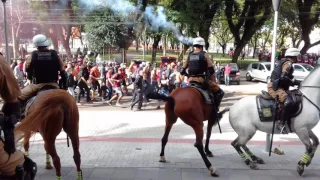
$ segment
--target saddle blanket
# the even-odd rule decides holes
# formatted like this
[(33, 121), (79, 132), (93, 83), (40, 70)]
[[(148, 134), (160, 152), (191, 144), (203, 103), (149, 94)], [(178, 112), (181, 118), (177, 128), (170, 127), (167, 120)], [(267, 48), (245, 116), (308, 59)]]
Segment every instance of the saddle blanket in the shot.
[(199, 91), (202, 96), (204, 99), (206, 104), (211, 105), (212, 105), (212, 100), (210, 99), (212, 99), (208, 92), (204, 89), (203, 88), (202, 86), (192, 83), (191, 82), (189, 86), (187, 87), (192, 88), (193, 88)]

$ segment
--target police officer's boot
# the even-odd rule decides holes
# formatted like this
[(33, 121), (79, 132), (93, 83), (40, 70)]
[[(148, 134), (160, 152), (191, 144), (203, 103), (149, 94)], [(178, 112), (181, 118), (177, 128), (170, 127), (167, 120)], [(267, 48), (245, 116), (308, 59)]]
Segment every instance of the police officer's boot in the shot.
[(25, 180), (34, 180), (36, 176), (37, 172), (37, 164), (31, 160), (31, 159), (26, 156), (24, 156), (25, 161), (23, 166), (25, 171), (26, 171), (27, 174)]
[(280, 121), (278, 123), (278, 130), (280, 130), (280, 133), (283, 134), (288, 134), (288, 132), (286, 130), (286, 123), (287, 121), (290, 117), (291, 112), (290, 110), (292, 109), (293, 103), (289, 97), (285, 99), (284, 104), (284, 108), (282, 112), (281, 113)]
[(219, 89), (214, 95), (214, 102), (215, 108), (217, 112), (217, 118), (220, 119), (222, 118), (222, 115), (219, 111), (219, 109), (220, 105), (225, 93), (224, 92), (222, 89)]
[(16, 174), (17, 180), (25, 180), (24, 177), (24, 169), (22, 165), (18, 165), (16, 168), (15, 172)]

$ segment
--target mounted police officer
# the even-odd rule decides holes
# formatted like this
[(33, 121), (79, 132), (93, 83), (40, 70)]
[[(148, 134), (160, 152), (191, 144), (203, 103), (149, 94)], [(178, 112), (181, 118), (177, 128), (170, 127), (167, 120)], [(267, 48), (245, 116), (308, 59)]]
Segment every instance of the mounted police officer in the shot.
[(284, 108), (281, 114), (280, 120), (278, 123), (278, 131), (279, 129), (282, 134), (287, 134), (287, 132), (285, 126), (286, 122), (290, 117), (290, 111), (294, 105), (294, 101), (292, 100), (290, 96), (288, 96), (289, 87), (299, 83), (294, 79), (293, 73), (294, 69), (292, 64), (297, 62), (297, 59), (300, 54), (300, 51), (296, 48), (290, 48), (286, 50), (285, 55), (285, 59), (282, 59), (277, 66), (276, 66), (271, 75), (271, 81), (268, 85), (268, 93), (274, 98), (279, 97), (279, 102), (284, 104)]
[[(182, 68), (181, 75), (189, 75), (189, 81), (194, 81), (199, 83), (200, 84), (207, 84), (212, 92), (214, 96), (214, 100), (215, 108), (216, 111), (219, 111), (219, 107), (221, 102), (224, 95), (223, 91), (216, 82), (215, 73), (212, 60), (206, 52), (204, 51), (205, 41), (202, 37), (198, 37), (194, 39), (193, 43), (194, 51), (193, 51), (189, 53), (187, 61), (184, 61), (183, 64)], [(186, 72), (188, 67), (188, 73)], [(220, 114), (218, 114), (218, 117), (220, 117)]]
[(6, 63), (1, 53), (0, 54), (0, 94), (4, 102), (3, 106), (0, 113), (0, 179), (13, 178), (18, 179), (33, 180), (36, 174), (37, 168), (36, 164), (30, 159), (27, 157), (25, 157), (21, 151), (16, 151), (15, 145), (14, 128), (16, 123), (20, 121), (20, 104), (17, 97), (20, 95), (20, 88), (16, 82), (15, 78), (10, 67)]
[(46, 36), (40, 34), (33, 37), (33, 42), (37, 50), (33, 52), (30, 57), (26, 60), (26, 64), (27, 78), (33, 83), (23, 89), (20, 97), (18, 98), (24, 102), (37, 94), (39, 90), (46, 86), (50, 86), (54, 88), (59, 88), (58, 81), (58, 72), (60, 71), (63, 89), (67, 89), (66, 82), (66, 76), (64, 76), (64, 65), (60, 58), (55, 50), (50, 50), (47, 48), (49, 45), (49, 41)]

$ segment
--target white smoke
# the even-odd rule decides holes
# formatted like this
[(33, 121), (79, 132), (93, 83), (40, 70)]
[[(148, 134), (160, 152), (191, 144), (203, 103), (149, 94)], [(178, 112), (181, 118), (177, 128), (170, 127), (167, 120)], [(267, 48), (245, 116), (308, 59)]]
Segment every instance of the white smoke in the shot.
[(157, 7), (156, 11), (153, 6), (147, 6), (145, 10), (145, 12), (141, 12), (140, 9), (142, 5), (140, 0), (138, 1), (138, 5), (136, 6), (130, 2), (129, 2), (125, 0), (80, 0), (80, 6), (83, 8), (87, 9), (89, 11), (102, 7), (108, 7), (114, 14), (118, 14), (124, 16), (125, 18), (129, 18), (130, 14), (135, 13), (143, 13), (145, 21), (145, 23), (147, 23), (151, 26), (151, 30), (156, 31), (160, 29), (171, 31), (172, 31), (178, 40), (184, 44), (191, 44), (193, 40), (193, 38), (183, 36), (173, 22), (167, 20), (167, 16), (165, 14), (165, 10), (163, 6), (157, 6)]

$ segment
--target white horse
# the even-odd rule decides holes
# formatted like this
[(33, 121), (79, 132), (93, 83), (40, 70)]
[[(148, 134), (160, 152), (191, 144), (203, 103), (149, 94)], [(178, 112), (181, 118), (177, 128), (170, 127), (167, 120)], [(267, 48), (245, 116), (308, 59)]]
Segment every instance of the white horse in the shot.
[[(320, 68), (316, 67), (306, 78), (300, 85), (299, 89), (302, 94), (302, 106), (301, 113), (295, 117), (291, 118), (291, 122), (290, 126), (293, 132), (296, 133), (299, 138), (306, 147), (306, 152), (298, 163), (297, 170), (300, 176), (301, 176), (304, 171), (304, 167), (309, 165), (316, 151), (319, 141), (316, 135), (312, 131), (319, 121), (320, 103)], [(264, 161), (260, 158), (256, 156), (250, 151), (246, 145), (249, 140), (254, 136), (257, 130), (271, 134), (273, 129), (273, 121), (265, 122), (261, 121), (258, 113), (256, 97), (254, 96), (249, 96), (237, 101), (234, 105), (230, 107), (229, 120), (232, 127), (239, 136), (231, 143), (236, 150), (247, 165), (249, 165), (251, 169), (258, 169), (256, 163), (260, 164), (264, 164)], [(274, 133), (278, 134), (280, 133), (275, 127)], [(241, 149), (241, 146), (246, 153), (245, 155)], [(252, 160), (248, 159), (246, 155), (247, 154)]]

